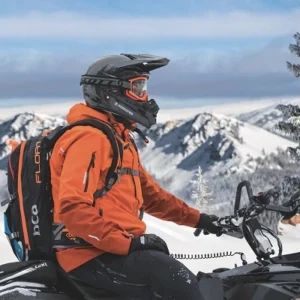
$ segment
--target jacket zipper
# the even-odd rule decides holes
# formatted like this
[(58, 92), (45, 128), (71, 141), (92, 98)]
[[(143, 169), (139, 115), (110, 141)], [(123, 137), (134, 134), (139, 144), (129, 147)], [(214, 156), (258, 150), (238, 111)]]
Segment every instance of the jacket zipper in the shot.
[(95, 157), (95, 152), (93, 152), (91, 158), (91, 159), (86, 172), (85, 174), (86, 178), (85, 181), (85, 185), (84, 192), (87, 192), (89, 183), (89, 177), (90, 169), (93, 168), (94, 168), (95, 164), (94, 165)]

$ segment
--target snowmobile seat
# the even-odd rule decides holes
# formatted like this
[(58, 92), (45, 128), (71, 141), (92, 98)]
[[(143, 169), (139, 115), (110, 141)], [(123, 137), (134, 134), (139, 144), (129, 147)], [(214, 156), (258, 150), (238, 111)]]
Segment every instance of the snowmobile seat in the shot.
[(29, 299), (42, 300), (72, 300), (75, 298), (70, 298), (67, 294), (59, 292), (56, 287), (57, 281), (57, 273), (55, 264), (51, 262), (39, 260), (34, 261), (18, 262), (8, 263), (0, 266), (0, 300), (13, 300), (11, 299), (19, 300)]
[(53, 286), (57, 283), (56, 269), (56, 265), (49, 261), (39, 260), (33, 261), (25, 261), (8, 263), (0, 266), (0, 285), (5, 283), (9, 281), (19, 281), (32, 282), (42, 284), (49, 286)]
[(55, 263), (51, 261), (39, 260), (35, 260), (33, 261), (21, 261), (9, 263), (0, 266), (0, 299), (23, 299), (23, 297), (19, 298), (12, 298), (13, 293), (17, 289), (34, 289), (38, 288), (40, 290), (42, 298), (35, 298), (39, 299), (67, 300), (69, 299), (86, 300), (124, 300), (124, 298), (104, 290), (96, 289), (73, 279)]

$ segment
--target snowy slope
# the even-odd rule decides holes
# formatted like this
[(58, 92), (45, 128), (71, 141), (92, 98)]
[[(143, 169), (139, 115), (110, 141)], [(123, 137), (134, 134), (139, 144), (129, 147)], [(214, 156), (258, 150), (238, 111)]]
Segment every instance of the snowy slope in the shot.
[(64, 119), (58, 117), (54, 117), (39, 113), (22, 113), (16, 115), (0, 124), (0, 169), (4, 169), (6, 166), (6, 160), (7, 156), (10, 152), (10, 147), (6, 144), (7, 139), (13, 139), (18, 141), (22, 141), (38, 135), (39, 134), (48, 129), (52, 129), (65, 124), (66, 123)]
[(300, 224), (296, 224), (295, 226), (287, 224), (282, 224), (284, 223), (280, 222), (278, 224), (278, 233), (283, 236), (293, 237), (296, 238), (300, 238)]
[(273, 105), (266, 108), (260, 109), (237, 116), (238, 119), (245, 122), (255, 125), (269, 131), (273, 132), (278, 133), (275, 129), (275, 126), (278, 122), (283, 120), (283, 116), (281, 112), (280, 111), (276, 109), (276, 105)]
[[(2, 170), (0, 170), (0, 198), (0, 202), (2, 202), (1, 200), (6, 200), (8, 197), (8, 192), (6, 186), (7, 181), (6, 172)], [(1, 212), (1, 208), (0, 206), (0, 210)]]
[[(266, 130), (289, 139), (289, 136), (287, 136), (283, 134), (278, 130), (276, 130), (275, 125), (279, 122), (283, 120), (283, 115), (276, 107), (278, 103), (277, 104), (273, 104), (269, 106), (258, 109), (241, 114), (237, 115), (236, 118), (244, 122), (251, 123), (249, 124), (255, 125)], [(300, 105), (300, 100), (298, 99), (294, 99), (287, 102), (281, 102), (281, 104), (287, 104)]]
[(151, 142), (146, 146), (141, 142), (137, 144), (141, 150), (141, 158), (143, 162), (150, 171), (155, 174), (156, 178), (166, 181), (172, 181), (172, 190), (179, 189), (188, 186), (189, 181), (193, 175), (195, 169), (200, 165), (206, 176), (211, 176), (222, 175), (244, 171), (253, 171), (256, 167), (255, 163), (252, 159), (262, 156), (262, 152), (268, 154), (272, 152), (276, 152), (276, 148), (280, 147), (284, 149), (289, 146), (294, 146), (297, 144), (252, 125), (242, 122), (237, 119), (216, 114), (202, 113), (190, 119), (169, 121), (163, 124), (158, 124), (146, 132)]

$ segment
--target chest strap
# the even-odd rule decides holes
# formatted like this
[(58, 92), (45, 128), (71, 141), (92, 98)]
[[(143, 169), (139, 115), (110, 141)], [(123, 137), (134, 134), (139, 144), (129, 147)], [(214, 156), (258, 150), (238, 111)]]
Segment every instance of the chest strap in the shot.
[(134, 176), (140, 176), (140, 172), (137, 170), (135, 170), (127, 168), (118, 168), (116, 173), (113, 174), (109, 179), (105, 187), (96, 191), (93, 196), (94, 197), (94, 201), (98, 198), (103, 196), (110, 190), (117, 180), (119, 180), (120, 175), (124, 175), (128, 174)]
[(119, 168), (117, 172), (120, 176), (121, 175), (125, 174), (135, 176), (140, 176), (140, 171), (132, 169), (126, 168)]

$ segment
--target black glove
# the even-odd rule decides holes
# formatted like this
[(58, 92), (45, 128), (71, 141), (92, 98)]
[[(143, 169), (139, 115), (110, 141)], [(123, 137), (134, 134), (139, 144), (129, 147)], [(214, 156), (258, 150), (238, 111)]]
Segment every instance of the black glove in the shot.
[(200, 218), (196, 226), (196, 228), (203, 230), (204, 230), (204, 234), (206, 234), (210, 233), (215, 234), (218, 236), (222, 235), (222, 227), (219, 226), (213, 223), (219, 219), (216, 215), (208, 215), (204, 213), (200, 213)]
[(168, 255), (170, 254), (169, 251), (168, 247), (165, 241), (159, 237), (154, 234), (145, 234), (138, 237), (133, 238), (129, 249), (129, 253), (134, 252), (132, 251), (149, 250), (154, 250), (162, 252)]

